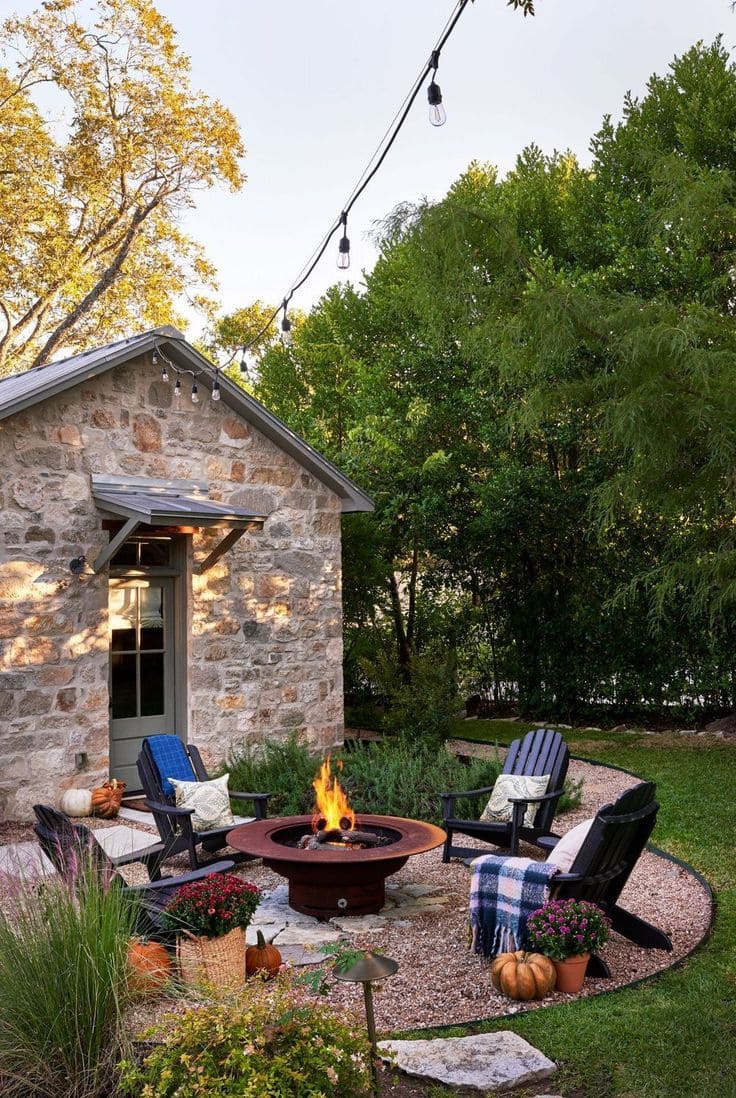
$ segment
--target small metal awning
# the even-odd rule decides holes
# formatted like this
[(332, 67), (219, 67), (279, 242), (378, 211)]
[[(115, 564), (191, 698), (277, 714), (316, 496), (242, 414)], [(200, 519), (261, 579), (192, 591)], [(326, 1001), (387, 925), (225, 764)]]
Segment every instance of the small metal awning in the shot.
[(97, 573), (105, 566), (123, 543), (140, 526), (163, 526), (228, 527), (228, 532), (205, 560), (194, 566), (194, 571), (199, 574), (209, 569), (248, 530), (261, 530), (266, 517), (253, 514), (245, 509), (211, 500), (204, 493), (206, 485), (188, 482), (164, 482), (151, 480), (135, 483), (116, 478), (103, 479), (92, 476), (92, 493), (95, 504), (104, 513), (127, 520), (92, 564), (92, 569)]

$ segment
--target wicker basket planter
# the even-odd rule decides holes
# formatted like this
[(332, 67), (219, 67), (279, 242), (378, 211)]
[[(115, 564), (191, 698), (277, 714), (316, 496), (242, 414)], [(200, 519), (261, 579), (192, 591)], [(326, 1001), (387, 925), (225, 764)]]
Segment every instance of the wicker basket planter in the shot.
[(237, 927), (224, 935), (217, 937), (209, 937), (197, 936), (185, 931), (177, 939), (177, 954), (182, 980), (189, 985), (197, 985), (207, 983), (236, 990), (243, 985), (245, 978), (245, 930), (241, 927)]

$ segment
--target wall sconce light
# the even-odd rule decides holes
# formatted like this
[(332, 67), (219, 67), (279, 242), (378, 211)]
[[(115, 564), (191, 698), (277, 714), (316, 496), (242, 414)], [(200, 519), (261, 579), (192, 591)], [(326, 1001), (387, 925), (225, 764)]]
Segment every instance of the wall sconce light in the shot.
[(86, 556), (82, 555), (74, 558), (69, 562), (69, 570), (74, 575), (81, 575), (84, 573), (87, 563)]

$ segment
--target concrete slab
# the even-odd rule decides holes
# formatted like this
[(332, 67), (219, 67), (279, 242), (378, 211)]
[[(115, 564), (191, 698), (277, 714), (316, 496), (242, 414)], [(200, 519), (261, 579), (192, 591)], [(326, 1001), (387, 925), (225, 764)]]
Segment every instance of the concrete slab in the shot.
[(55, 873), (55, 869), (36, 841), (13, 843), (0, 847), (0, 874), (16, 877), (24, 877), (28, 879), (35, 879), (41, 876)]
[(397, 1040), (380, 1041), (378, 1045), (379, 1054), (407, 1074), (436, 1081), (448, 1086), (462, 1087), (483, 1091), (507, 1091), (517, 1087), (534, 1085), (550, 1077), (557, 1069), (555, 1064), (522, 1038), (510, 1031), (504, 1031), (459, 1038), (443, 1038), (413, 1041)]

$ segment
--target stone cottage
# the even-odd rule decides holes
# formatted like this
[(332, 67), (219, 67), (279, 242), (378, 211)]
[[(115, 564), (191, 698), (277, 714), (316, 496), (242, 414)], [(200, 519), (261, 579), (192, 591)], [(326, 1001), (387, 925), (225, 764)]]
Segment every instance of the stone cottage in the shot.
[(0, 818), (27, 819), (32, 803), (52, 800), (71, 784), (90, 787), (111, 775), (138, 786), (135, 761), (143, 735), (171, 731), (197, 744), (211, 762), (225, 758), (232, 747), (285, 737), (293, 728), (314, 747), (332, 746), (343, 735), (340, 513), (372, 510), (371, 501), (354, 483), (200, 355), (175, 328), (164, 327), (0, 381)]

